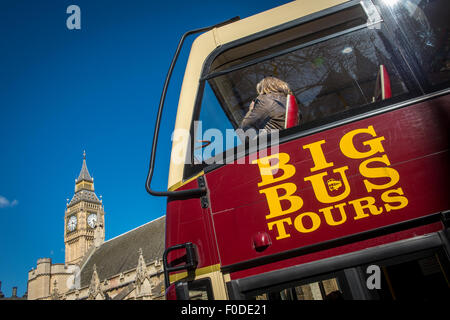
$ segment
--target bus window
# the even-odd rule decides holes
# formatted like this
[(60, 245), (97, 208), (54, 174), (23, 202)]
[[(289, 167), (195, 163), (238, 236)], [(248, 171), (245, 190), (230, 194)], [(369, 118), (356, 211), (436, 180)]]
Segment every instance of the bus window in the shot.
[(226, 115), (222, 107), (223, 103), (219, 100), (219, 96), (215, 95), (208, 83), (206, 83), (204, 88), (203, 97), (203, 101), (198, 121), (194, 122), (194, 137), (193, 164), (212, 164), (214, 158), (217, 154), (221, 153), (227, 149), (240, 145), (241, 143), (234, 130), (237, 124), (232, 122), (233, 118)]
[(209, 278), (204, 278), (206, 279), (203, 279), (192, 281), (188, 283), (189, 299), (190, 300), (214, 300), (214, 297), (212, 291), (211, 282)]
[(380, 281), (379, 287), (371, 290), (372, 299), (393, 301), (394, 300), (403, 300), (407, 301), (412, 300), (432, 301), (437, 300), (448, 300), (450, 296), (449, 270), (448, 259), (443, 251), (439, 250), (431, 253), (420, 253), (420, 256), (414, 257), (400, 257), (384, 261), (372, 263), (380, 267)]
[(380, 66), (383, 65), (389, 75), (392, 97), (400, 95), (408, 92), (407, 86), (396, 65), (393, 58), (394, 52), (386, 43), (386, 38), (382, 35), (381, 30), (364, 28), (339, 36), (312, 44), (293, 51), (214, 78), (209, 81), (212, 88), (221, 98), (224, 102), (224, 106), (232, 116), (235, 123), (240, 124), (252, 99), (256, 97), (256, 84), (263, 78), (267, 76), (274, 76), (288, 83), (295, 96), (303, 117), (300, 125), (316, 120), (324, 119), (332, 115), (365, 105), (373, 102)]
[(391, 11), (395, 18), (397, 24), (395, 29), (396, 33), (402, 33), (408, 44), (412, 54), (417, 61), (422, 76), (429, 86), (437, 86), (447, 84), (450, 78), (450, 22), (449, 18), (450, 12), (450, 8), (448, 0), (411, 0), (397, 1), (377, 0), (381, 8), (386, 11)]
[(333, 277), (331, 278), (326, 278), (322, 280), (298, 283), (287, 285), (281, 288), (273, 288), (261, 293), (261, 292), (249, 296), (249, 298), (260, 300), (344, 300), (343, 290), (339, 284), (338, 278)]

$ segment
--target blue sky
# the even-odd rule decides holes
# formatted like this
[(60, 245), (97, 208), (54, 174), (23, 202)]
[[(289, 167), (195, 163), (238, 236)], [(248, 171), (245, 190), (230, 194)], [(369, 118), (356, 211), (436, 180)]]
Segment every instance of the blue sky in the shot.
[[(0, 279), (3, 293), (10, 297), (12, 286), (18, 286), (18, 295), (22, 296), (26, 291), (28, 271), (35, 266), (38, 258), (49, 257), (56, 263), (64, 263), (64, 212), (67, 198), (71, 199), (74, 193), (74, 181), (81, 169), (83, 150), (86, 150), (88, 168), (95, 181), (95, 189), (98, 196), (102, 195), (105, 208), (106, 241), (165, 214), (166, 199), (153, 197), (147, 194), (144, 187), (148, 166), (155, 116), (165, 76), (180, 36), (188, 30), (215, 24), (236, 16), (243, 18), (288, 2), (271, 0), (183, 1), (140, 1), (60, 0), (46, 1), (0, 0), (0, 262)], [(155, 190), (166, 189), (170, 147), (178, 96), (191, 40), (187, 43), (178, 63), (168, 93), (158, 148), (157, 164), (152, 185)], [(67, 6), (77, 4), (81, 10), (81, 30), (68, 30), (66, 26)]]

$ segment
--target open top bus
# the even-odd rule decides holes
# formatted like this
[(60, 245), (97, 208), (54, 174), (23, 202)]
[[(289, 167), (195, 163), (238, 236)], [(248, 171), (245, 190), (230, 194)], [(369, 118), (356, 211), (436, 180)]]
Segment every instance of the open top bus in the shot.
[[(160, 103), (146, 188), (154, 196), (167, 196), (165, 270), (167, 299), (266, 299), (273, 300), (376, 299), (387, 300), (418, 299), (449, 299), (450, 135), (450, 22), (450, 9), (447, 0), (316, 0), (292, 2), (257, 15), (186, 33), (177, 51), (177, 55), (186, 35), (201, 32), (192, 45), (181, 90), (175, 125), (167, 192), (153, 191), (150, 186), (165, 92), (176, 58), (172, 63)], [(236, 132), (256, 93), (256, 84), (266, 76), (274, 76), (290, 84), (301, 117), (297, 124), (278, 131), (244, 140)], [(380, 281), (371, 282), (376, 273)]]

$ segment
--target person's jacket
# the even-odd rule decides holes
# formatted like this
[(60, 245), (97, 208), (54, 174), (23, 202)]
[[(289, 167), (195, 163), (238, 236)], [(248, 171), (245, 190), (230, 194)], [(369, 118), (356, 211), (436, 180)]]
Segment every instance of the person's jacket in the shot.
[(247, 112), (241, 123), (240, 128), (245, 131), (251, 128), (258, 130), (263, 129), (267, 131), (284, 129), (286, 109), (286, 95), (282, 93), (271, 93), (260, 95), (255, 99), (253, 109)]

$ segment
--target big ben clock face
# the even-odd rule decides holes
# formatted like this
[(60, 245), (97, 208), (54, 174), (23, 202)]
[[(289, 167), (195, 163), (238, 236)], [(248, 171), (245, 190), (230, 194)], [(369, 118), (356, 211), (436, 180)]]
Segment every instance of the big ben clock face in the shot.
[(87, 222), (90, 227), (93, 228), (96, 226), (97, 219), (97, 215), (94, 213), (95, 214), (90, 214), (87, 219)]
[(68, 231), (74, 231), (76, 228), (77, 224), (77, 220), (76, 216), (72, 216), (68, 219), (67, 226)]

